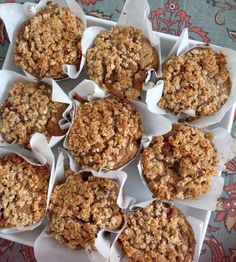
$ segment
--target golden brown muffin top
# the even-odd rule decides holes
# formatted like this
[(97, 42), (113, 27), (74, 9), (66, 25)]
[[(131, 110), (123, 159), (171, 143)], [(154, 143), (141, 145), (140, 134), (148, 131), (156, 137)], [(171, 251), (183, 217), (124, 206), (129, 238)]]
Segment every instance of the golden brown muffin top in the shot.
[(123, 215), (122, 211), (117, 204), (117, 200), (119, 189), (118, 184), (114, 181), (109, 179), (96, 177), (87, 174), (75, 173), (71, 171), (65, 171), (66, 181), (62, 184), (54, 187), (51, 199), (49, 210), (50, 230), (54, 235), (55, 239), (61, 243), (73, 249), (83, 249), (89, 246), (95, 249), (95, 239), (99, 231), (103, 229), (114, 230), (118, 230), (122, 226), (123, 220)]
[(192, 262), (195, 248), (195, 241), (193, 232), (191, 227), (179, 209), (162, 202), (154, 201), (145, 208), (139, 208), (127, 214), (127, 226), (121, 234), (118, 241), (129, 262), (151, 262), (155, 261), (170, 262), (168, 261), (188, 262)]
[(1, 194), (0, 203), (0, 227), (5, 228), (17, 228), (32, 225), (42, 219), (46, 212), (46, 204), (48, 187), (50, 175), (50, 170), (48, 165), (41, 166), (37, 165), (33, 165), (29, 163), (24, 159), (16, 154), (13, 153), (0, 158), (0, 196)]
[(164, 63), (163, 68), (163, 74), (164, 86), (163, 95), (158, 104), (161, 108), (170, 110), (172, 113), (176, 114), (181, 113), (189, 109), (196, 111), (196, 117), (187, 117), (182, 119), (181, 121), (193, 121), (202, 117), (210, 116), (219, 111), (228, 98), (231, 90), (231, 84), (229, 74), (227, 67), (226, 57), (222, 53), (217, 53), (210, 47), (203, 48), (197, 47), (180, 56), (173, 56)]
[(210, 133), (205, 133), (197, 128), (181, 124), (177, 125), (174, 125), (170, 132), (162, 136), (154, 137), (149, 146), (143, 151), (141, 158), (141, 163), (143, 174), (150, 189), (154, 196), (163, 200), (184, 199), (190, 198), (197, 199), (204, 193), (208, 192), (211, 186), (211, 177), (217, 175), (216, 166), (219, 160), (214, 146), (212, 141), (213, 137)]
[(126, 28), (114, 27), (109, 31), (100, 33), (95, 40), (93, 47), (87, 51), (87, 72), (90, 78), (94, 81), (107, 92), (120, 98), (136, 99), (140, 96), (146, 76), (147, 71), (152, 68), (157, 69), (158, 67), (158, 55), (155, 49), (151, 45), (149, 41), (144, 36), (141, 31), (130, 26)]
[(0, 110), (0, 115), (1, 119), (0, 124), (0, 131), (2, 134), (4, 139), (9, 143), (16, 143), (24, 147), (30, 147), (29, 143), (33, 134), (37, 132), (44, 134), (49, 141), (52, 136), (59, 136), (65, 134), (65, 130), (61, 130), (59, 126), (58, 121), (62, 118), (62, 114), (68, 105), (58, 102), (54, 102), (51, 100), (52, 90), (50, 86), (44, 83), (24, 82), (16, 81), (10, 90), (8, 98), (5, 102)]
[(49, 3), (39, 11), (36, 15), (29, 19), (26, 23), (22, 25), (17, 35), (15, 48), (14, 59), (16, 64), (34, 76), (40, 79), (47, 77), (65, 77), (62, 66), (64, 64), (73, 64), (79, 69), (81, 57), (81, 40), (84, 29), (84, 25), (81, 20), (77, 18), (75, 14), (71, 12), (69, 8), (61, 6), (57, 4)]
[(68, 147), (79, 166), (83, 168), (90, 168), (96, 170), (100, 168), (116, 169), (124, 165), (136, 155), (138, 151), (142, 134), (142, 129), (140, 115), (132, 104), (127, 100), (118, 100), (112, 97), (108, 97), (104, 99), (92, 102), (85, 102), (77, 109), (73, 123), (68, 135)]

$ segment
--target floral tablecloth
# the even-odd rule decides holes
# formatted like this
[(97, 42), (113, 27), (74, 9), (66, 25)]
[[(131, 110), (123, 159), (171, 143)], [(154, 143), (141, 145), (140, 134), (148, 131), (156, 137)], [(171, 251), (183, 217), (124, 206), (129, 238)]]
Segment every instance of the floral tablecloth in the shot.
[[(190, 37), (194, 39), (236, 49), (236, 0), (221, 1), (219, 0), (190, 0), (186, 1), (182, 0), (165, 1), (161, 0), (149, 0), (151, 8), (150, 19), (153, 25), (153, 29), (159, 31), (179, 36), (183, 28), (189, 27)], [(212, 213), (210, 222), (201, 253), (200, 262), (221, 262), (225, 261), (230, 262), (236, 262), (236, 161), (230, 161), (227, 165), (224, 175), (225, 179), (225, 184), (221, 199), (219, 199), (216, 211)], [(109, 20), (117, 20), (125, 0), (78, 0), (86, 13), (90, 15)], [(26, 261), (31, 262), (35, 261), (33, 249), (29, 247), (5, 240), (0, 239), (0, 262), (22, 262)], [(2, 64), (8, 47), (8, 38), (2, 22), (0, 20), (0, 68)], [(236, 113), (232, 130), (232, 135), (236, 136)], [(4, 3), (14, 2), (14, 0), (0, 0), (0, 3)]]

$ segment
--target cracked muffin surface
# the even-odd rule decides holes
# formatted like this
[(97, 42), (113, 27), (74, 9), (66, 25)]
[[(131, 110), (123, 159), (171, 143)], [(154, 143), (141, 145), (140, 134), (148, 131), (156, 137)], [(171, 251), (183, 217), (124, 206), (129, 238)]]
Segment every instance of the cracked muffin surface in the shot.
[(167, 262), (171, 261), (192, 262), (195, 248), (195, 240), (192, 228), (180, 210), (175, 207), (163, 202), (154, 201), (145, 208), (138, 208), (132, 211), (127, 214), (127, 224), (124, 230), (119, 237), (118, 242), (121, 248), (124, 252), (129, 262), (147, 262), (160, 261)]
[(122, 166), (131, 160), (138, 152), (142, 135), (142, 130), (140, 114), (136, 110), (134, 106), (127, 100), (119, 100), (112, 97), (108, 97), (101, 100), (90, 102), (85, 102), (77, 108), (73, 122), (67, 138), (68, 142), (68, 148), (79, 166), (83, 168), (100, 169), (98, 168), (116, 169)]
[(113, 180), (93, 176), (89, 174), (77, 173), (67, 170), (65, 174), (66, 178), (65, 182), (54, 187), (49, 208), (50, 233), (54, 233), (55, 239), (61, 243), (73, 249), (83, 249), (90, 245), (95, 250), (95, 239), (99, 231), (103, 229), (114, 230), (119, 230), (123, 223), (123, 213), (117, 204), (117, 200), (119, 189), (119, 185)]
[(44, 134), (49, 142), (51, 136), (59, 136), (64, 135), (66, 131), (61, 129), (58, 122), (62, 117), (62, 115), (68, 105), (66, 104), (51, 101), (52, 91), (52, 87), (44, 83), (24, 82), (16, 81), (11, 88), (7, 99), (0, 110), (0, 131), (3, 137), (6, 142), (19, 144), (21, 146), (29, 148), (30, 140), (34, 133), (38, 132)]
[(87, 71), (89, 78), (96, 82), (102, 89), (111, 94), (120, 98), (136, 99), (140, 96), (146, 76), (147, 71), (152, 68), (157, 70), (158, 66), (158, 55), (155, 49), (151, 45), (148, 39), (145, 38), (141, 31), (130, 26), (126, 28), (118, 27), (113, 27), (109, 32), (101, 32), (96, 38), (93, 46), (87, 52), (86, 58), (87, 62)]
[(142, 173), (150, 190), (154, 196), (163, 200), (184, 199), (190, 198), (197, 199), (204, 193), (209, 192), (211, 185), (211, 178), (218, 175), (216, 166), (219, 161), (216, 150), (212, 141), (214, 137), (209, 133), (205, 133), (197, 128), (181, 124), (174, 124), (172, 130), (165, 135), (154, 137), (148, 147), (143, 152), (141, 158)]
[(231, 88), (231, 82), (229, 72), (225, 55), (221, 53), (216, 53), (212, 48), (208, 47), (205, 48), (197, 47), (190, 50), (186, 53), (179, 56), (174, 56), (167, 60), (163, 65), (163, 72), (164, 88), (162, 97), (158, 103), (159, 108), (170, 110), (174, 114), (184, 113), (188, 110), (191, 110), (195, 112), (195, 116), (184, 117), (179, 120), (182, 122), (190, 122), (203, 117), (210, 116), (220, 110), (227, 100), (230, 94)]
[(16, 64), (34, 76), (40, 79), (48, 77), (66, 77), (66, 75), (63, 71), (62, 64), (73, 64), (79, 69), (81, 57), (81, 41), (84, 28), (83, 22), (72, 13), (69, 8), (61, 6), (57, 4), (49, 3), (44, 7), (35, 15), (23, 24), (17, 34), (15, 46), (14, 59)]
[(50, 170), (48, 165), (41, 166), (37, 165), (33, 165), (29, 163), (24, 159), (16, 154), (10, 154), (0, 158), (0, 196), (1, 194), (0, 203), (0, 228), (17, 228), (34, 224), (44, 217), (46, 210), (46, 204), (48, 187), (50, 175)]

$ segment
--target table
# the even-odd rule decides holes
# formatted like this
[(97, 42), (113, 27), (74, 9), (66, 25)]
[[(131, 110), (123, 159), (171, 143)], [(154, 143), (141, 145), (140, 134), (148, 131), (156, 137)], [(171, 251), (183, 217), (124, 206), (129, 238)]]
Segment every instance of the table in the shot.
[[(179, 35), (185, 27), (189, 27), (190, 37), (194, 39), (236, 49), (236, 1), (232, 0), (227, 1), (209, 0), (200, 0), (196, 1), (192, 0), (187, 1), (181, 0), (149, 0), (151, 9), (150, 18), (154, 30), (175, 35)], [(236, 261), (236, 159), (227, 163), (225, 173), (224, 171), (225, 183), (224, 190), (220, 199), (219, 199), (216, 211), (212, 213), (200, 258), (200, 262), (218, 261), (219, 262), (228, 261), (232, 262)], [(124, 4), (124, 0), (77, 0), (83, 8), (86, 14), (105, 19), (116, 21)], [(0, 239), (0, 261), (23, 262), (32, 262), (36, 261), (34, 257), (33, 248), (25, 246), (2, 239)], [(8, 38), (2, 22), (0, 20), (0, 66), (1, 68), (8, 46)], [(236, 113), (232, 130), (232, 135), (236, 137)], [(0, 0), (0, 3), (4, 3), (15, 2), (14, 0)], [(18, 0), (17, 2), (24, 2)]]

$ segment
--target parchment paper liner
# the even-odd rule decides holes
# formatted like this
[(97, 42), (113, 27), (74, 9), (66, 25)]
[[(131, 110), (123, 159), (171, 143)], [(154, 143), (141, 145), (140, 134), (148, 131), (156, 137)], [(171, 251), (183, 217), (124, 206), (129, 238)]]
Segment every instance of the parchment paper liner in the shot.
[[(148, 39), (153, 47), (154, 47), (158, 54), (159, 62), (159, 66), (157, 72), (153, 69), (148, 70), (143, 89), (149, 88), (150, 82), (151, 77), (153, 72), (156, 77), (161, 75), (161, 56), (160, 39), (158, 33), (153, 31), (151, 23), (148, 18), (150, 11), (150, 7), (147, 0), (126, 0), (125, 4), (118, 20), (117, 25), (121, 27), (126, 27), (131, 26), (142, 31), (143, 35)], [(108, 31), (107, 29), (100, 27), (96, 26), (92, 26), (87, 29), (86, 35), (86, 39), (90, 49), (92, 47), (95, 40), (98, 34), (103, 31)]]
[[(225, 48), (212, 45), (209, 45), (215, 52), (222, 53), (226, 56), (228, 67), (230, 74), (231, 83), (232, 85), (230, 94), (225, 104), (221, 108), (220, 110), (211, 116), (205, 117), (201, 118), (188, 124), (200, 127), (206, 127), (216, 123), (220, 122), (229, 109), (233, 106), (236, 100), (236, 51), (228, 48)], [(147, 90), (146, 97), (146, 102), (150, 111), (154, 113), (162, 114), (163, 115), (167, 115), (173, 122), (177, 122), (180, 117), (175, 115), (168, 110), (162, 109), (156, 105), (162, 96), (164, 85), (164, 80), (159, 80), (154, 87)], [(188, 34), (188, 29), (184, 29), (181, 35), (170, 52), (166, 60), (172, 56), (175, 55), (179, 56), (185, 53), (191, 49), (197, 46), (208, 48), (208, 46), (201, 44), (192, 44), (189, 39)], [(186, 116), (195, 116), (195, 110), (190, 109), (185, 112)]]
[[(0, 70), (0, 83), (1, 87), (0, 92), (0, 104), (3, 105), (3, 104), (8, 97), (9, 96), (9, 92), (13, 85), (15, 81), (32, 82), (38, 83), (36, 81), (28, 78), (12, 71), (6, 70)], [(49, 84), (50, 84), (52, 88), (52, 101), (57, 102), (68, 104), (68, 106), (62, 115), (63, 118), (59, 121), (59, 125), (61, 129), (67, 129), (69, 126), (69, 121), (67, 118), (69, 113), (72, 108), (72, 102), (69, 97), (68, 97), (57, 83), (57, 82), (52, 79), (45, 82)], [(52, 136), (49, 142), (49, 146), (52, 147), (65, 137), (65, 135), (61, 136)], [(11, 145), (5, 141), (1, 134), (0, 135), (0, 146)]]
[[(196, 241), (196, 243), (193, 262), (197, 262), (200, 255), (201, 247), (200, 240), (199, 242), (201, 234), (202, 236), (203, 223), (202, 221), (194, 217), (190, 216), (185, 216), (186, 219), (189, 223), (192, 228), (194, 233), (194, 237)], [(126, 258), (124, 253), (117, 242), (120, 235), (125, 228), (126, 225), (124, 225), (123, 230), (118, 233), (111, 247), (110, 252), (110, 260), (108, 261), (115, 262), (125, 262), (129, 261)], [(131, 212), (137, 208), (145, 208), (154, 201), (159, 200), (155, 199), (154, 199), (140, 203), (135, 204), (131, 206), (130, 205), (129, 212)], [(173, 202), (165, 202), (168, 203), (172, 206), (174, 206)], [(184, 210), (180, 209), (182, 208), (180, 207), (177, 208), (182, 211), (183, 215), (184, 214)]]
[[(109, 255), (111, 240), (109, 232), (117, 233), (121, 230), (115, 231), (103, 230), (98, 233), (98, 236), (95, 241), (95, 245), (98, 251), (94, 251), (89, 247), (85, 250), (74, 250), (67, 247), (61, 244), (54, 239), (53, 234), (49, 236), (46, 232), (49, 227), (49, 221), (48, 224), (44, 230), (39, 236), (36, 240), (34, 246), (34, 250), (36, 258), (38, 262), (43, 261), (53, 261), (57, 262), (62, 261), (88, 261), (88, 257), (92, 261), (107, 261)], [(105, 172), (101, 171), (97, 172), (95, 171), (91, 171), (94, 176), (98, 177), (102, 177), (111, 179), (116, 180), (120, 187), (119, 194), (118, 193), (117, 203), (120, 208), (124, 210), (127, 209), (131, 202), (133, 202), (133, 198), (130, 197), (123, 194), (123, 189), (125, 182), (127, 178), (127, 174), (122, 171), (113, 171)], [(59, 151), (59, 155), (55, 170), (55, 184), (65, 179), (64, 174), (64, 169), (69, 168), (75, 172), (81, 172), (89, 170), (83, 170), (79, 171), (76, 165), (70, 155), (64, 150)]]
[[(166, 118), (160, 115), (150, 112), (144, 102), (130, 100), (130, 103), (132, 103), (140, 114), (141, 116), (141, 120), (144, 133), (142, 140), (147, 136), (161, 135), (166, 133), (171, 130), (171, 122)], [(96, 83), (90, 80), (84, 80), (72, 90), (68, 94), (72, 101), (75, 93), (85, 100), (90, 101), (94, 101), (105, 98), (108, 94), (103, 91)], [(75, 116), (76, 109), (82, 104), (76, 100), (74, 100), (74, 107), (72, 115), (72, 122), (71, 126), (73, 125), (73, 121)], [(68, 141), (68, 135), (71, 129), (69, 129), (66, 136), (63, 144), (65, 148), (69, 150)], [(134, 158), (121, 167), (120, 166), (119, 170), (131, 162)], [(142, 142), (140, 146), (141, 149)]]
[[(23, 5), (16, 3), (0, 4), (0, 17), (3, 21), (6, 27), (7, 32), (11, 43), (9, 48), (14, 49), (15, 45), (15, 40), (18, 30), (23, 23), (27, 21), (30, 17), (34, 16), (38, 11), (44, 7), (47, 3), (49, 1), (53, 3), (57, 3), (60, 5), (66, 6), (83, 22), (85, 29), (84, 34), (86, 29), (86, 22), (85, 15), (82, 9), (79, 5), (75, 0), (42, 0), (38, 3), (25, 2)], [(63, 65), (63, 69), (64, 73), (68, 75), (68, 77), (74, 79), (78, 77), (83, 68), (85, 63), (85, 59), (84, 55), (88, 48), (87, 42), (84, 39), (84, 35), (83, 33), (81, 44), (82, 48), (82, 54), (79, 70), (77, 70), (75, 65)], [(28, 77), (32, 79), (37, 79), (29, 73), (27, 71), (23, 70)], [(61, 79), (61, 77), (53, 77), (56, 79)], [(49, 78), (45, 78), (44, 80)]]
[[(234, 157), (236, 154), (236, 140), (232, 138), (228, 132), (223, 128), (219, 127), (212, 130), (202, 130), (205, 132), (209, 132), (213, 134), (213, 142), (217, 151), (217, 154), (220, 161), (217, 165), (218, 176), (211, 177), (211, 187), (209, 192), (203, 194), (199, 199), (195, 200), (194, 199), (176, 200), (174, 202), (180, 203), (180, 204), (196, 208), (213, 211), (215, 210), (217, 204), (217, 200), (220, 196), (223, 189), (224, 183), (224, 178), (220, 176), (221, 173), (225, 168), (224, 164)], [(138, 166), (139, 173), (144, 184), (148, 189), (148, 183), (143, 175), (142, 170), (141, 161), (139, 161)], [(143, 147), (145, 148), (149, 146), (153, 137), (149, 136), (151, 137), (147, 137), (145, 141), (143, 139)]]
[[(45, 216), (49, 203), (50, 197), (54, 183), (55, 177), (55, 163), (54, 156), (50, 148), (44, 135), (43, 135), (39, 133), (35, 133), (32, 137), (30, 141), (30, 146), (31, 144), (32, 151), (30, 151), (23, 149), (15, 147), (16, 148), (10, 147), (0, 147), (0, 156), (2, 157), (9, 154), (14, 153), (15, 153), (21, 157), (22, 157), (28, 162), (33, 165), (38, 166), (42, 166), (46, 164), (48, 164), (50, 169), (50, 178), (48, 188), (46, 207), (45, 212)], [(34, 229), (39, 226), (42, 222), (43, 218), (36, 223), (32, 225), (18, 228), (2, 228), (1, 227), (0, 232), (4, 234), (10, 234), (17, 233), (25, 231), (30, 231)], [(38, 161), (39, 163), (36, 162)]]

